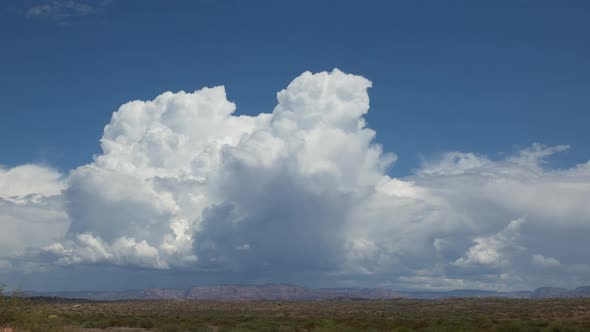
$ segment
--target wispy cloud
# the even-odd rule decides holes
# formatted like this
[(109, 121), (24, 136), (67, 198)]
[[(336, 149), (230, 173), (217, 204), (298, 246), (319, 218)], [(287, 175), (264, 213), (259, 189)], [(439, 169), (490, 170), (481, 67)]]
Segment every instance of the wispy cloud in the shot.
[(26, 8), (25, 16), (30, 19), (48, 20), (64, 22), (71, 18), (91, 15), (96, 13), (112, 2), (110, 0), (98, 1), (76, 0), (45, 0), (33, 4)]

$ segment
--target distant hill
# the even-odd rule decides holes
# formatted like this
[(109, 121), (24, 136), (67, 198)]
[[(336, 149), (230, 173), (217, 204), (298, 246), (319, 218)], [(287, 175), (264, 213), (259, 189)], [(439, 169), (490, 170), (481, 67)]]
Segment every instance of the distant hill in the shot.
[(312, 289), (294, 285), (284, 284), (266, 284), (264, 285), (235, 285), (197, 286), (186, 289), (172, 289), (154, 288), (143, 290), (119, 291), (38, 292), (25, 292), (24, 296), (35, 297), (54, 297), (76, 299), (84, 299), (101, 301), (122, 300), (149, 300), (172, 299), (207, 300), (317, 300), (346, 299), (393, 299), (398, 298), (429, 299), (456, 298), (460, 297), (471, 298), (513, 298), (523, 299), (530, 298), (563, 298), (590, 297), (590, 286), (581, 287), (571, 290), (562, 288), (544, 287), (531, 291), (503, 292), (467, 289), (447, 291), (434, 291), (398, 292), (384, 288), (334, 288)]

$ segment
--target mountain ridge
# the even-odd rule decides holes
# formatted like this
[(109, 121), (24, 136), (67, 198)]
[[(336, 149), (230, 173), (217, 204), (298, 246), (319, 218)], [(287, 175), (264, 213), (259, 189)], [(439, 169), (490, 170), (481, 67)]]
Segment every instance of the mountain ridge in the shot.
[(265, 284), (261, 285), (229, 285), (195, 286), (187, 288), (150, 288), (142, 290), (112, 291), (69, 291), (45, 292), (25, 291), (22, 295), (30, 297), (52, 297), (84, 299), (101, 301), (124, 300), (173, 300), (177, 299), (194, 300), (230, 301), (237, 300), (325, 300), (340, 299), (363, 299), (367, 300), (376, 299), (386, 300), (399, 298), (420, 299), (436, 299), (465, 297), (470, 298), (514, 298), (521, 299), (590, 297), (590, 286), (583, 286), (571, 290), (563, 288), (543, 287), (530, 291), (502, 292), (472, 289), (459, 289), (447, 291), (396, 291), (386, 288), (319, 288), (315, 289), (289, 284)]

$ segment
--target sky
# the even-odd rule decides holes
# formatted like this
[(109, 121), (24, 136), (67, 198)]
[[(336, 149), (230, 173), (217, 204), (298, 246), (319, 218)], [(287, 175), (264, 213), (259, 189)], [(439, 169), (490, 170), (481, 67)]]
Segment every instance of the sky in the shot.
[(546, 285), (570, 288), (590, 284), (590, 265), (584, 250), (590, 231), (590, 131), (586, 129), (590, 120), (590, 5), (585, 1), (236, 1), (8, 0), (0, 5), (0, 284), (35, 290), (107, 290), (237, 283), (287, 282), (312, 287), (377, 287), (442, 290), (464, 288), (499, 290), (529, 289)]

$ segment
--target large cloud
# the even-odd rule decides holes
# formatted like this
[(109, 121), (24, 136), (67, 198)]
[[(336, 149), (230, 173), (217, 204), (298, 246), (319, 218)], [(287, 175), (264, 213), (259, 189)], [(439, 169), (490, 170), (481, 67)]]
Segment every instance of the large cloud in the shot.
[(56, 265), (102, 264), (153, 269), (179, 269), (207, 273), (238, 273), (254, 280), (281, 281), (284, 276), (301, 275), (353, 283), (436, 288), (473, 287), (503, 289), (535, 286), (548, 283), (574, 285), (590, 282), (590, 267), (580, 249), (590, 232), (590, 163), (563, 170), (548, 169), (545, 162), (550, 156), (565, 150), (567, 146), (547, 147), (536, 144), (500, 161), (470, 153), (452, 152), (424, 163), (412, 176), (401, 179), (388, 177), (387, 169), (397, 158), (374, 141), (375, 132), (368, 128), (363, 117), (369, 111), (368, 80), (336, 70), (330, 73), (304, 73), (278, 94), (278, 104), (273, 112), (250, 116), (234, 116), (235, 105), (226, 99), (224, 87), (207, 88), (191, 93), (165, 93), (150, 102), (134, 101), (121, 106), (105, 129), (101, 144), (103, 152), (92, 163), (71, 171), (64, 193), (55, 200), (66, 208), (55, 213), (72, 223), (57, 241), (31, 244), (43, 247), (41, 256)]

